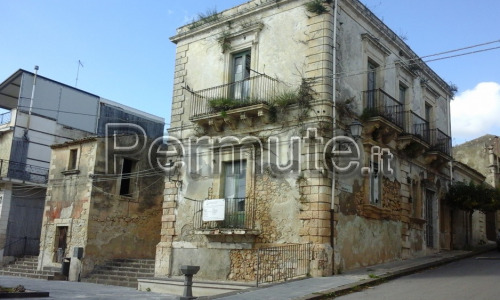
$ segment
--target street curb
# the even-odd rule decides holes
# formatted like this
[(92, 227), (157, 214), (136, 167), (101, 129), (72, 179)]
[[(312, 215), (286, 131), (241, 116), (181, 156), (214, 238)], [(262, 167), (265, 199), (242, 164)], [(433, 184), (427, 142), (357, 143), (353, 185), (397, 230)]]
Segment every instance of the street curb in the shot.
[(393, 279), (419, 272), (424, 270), (443, 265), (466, 258), (494, 250), (495, 246), (486, 246), (479, 249), (473, 250), (467, 253), (456, 255), (456, 256), (439, 259), (435, 261), (424, 263), (420, 265), (392, 272), (389, 272), (376, 278), (364, 280), (359, 282), (348, 284), (335, 288), (307, 295), (302, 297), (294, 298), (294, 300), (310, 300), (323, 299), (341, 296), (349, 293), (356, 288), (363, 288), (380, 284)]

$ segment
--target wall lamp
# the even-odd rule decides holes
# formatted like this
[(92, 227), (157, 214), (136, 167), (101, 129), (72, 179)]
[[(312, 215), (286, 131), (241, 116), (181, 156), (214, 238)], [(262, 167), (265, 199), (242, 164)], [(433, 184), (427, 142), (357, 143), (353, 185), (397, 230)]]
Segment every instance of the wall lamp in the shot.
[(361, 138), (362, 131), (363, 127), (363, 124), (357, 120), (354, 120), (349, 126), (350, 132), (352, 137), (356, 140), (360, 138)]

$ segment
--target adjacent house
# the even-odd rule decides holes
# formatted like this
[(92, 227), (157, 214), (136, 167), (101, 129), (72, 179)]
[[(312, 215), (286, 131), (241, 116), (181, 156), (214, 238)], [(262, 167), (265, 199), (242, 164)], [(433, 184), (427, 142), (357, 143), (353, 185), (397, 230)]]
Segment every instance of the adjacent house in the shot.
[(81, 277), (88, 275), (95, 267), (113, 259), (152, 259), (155, 255), (155, 248), (160, 239), (160, 235), (164, 181), (164, 174), (151, 168), (148, 157), (148, 151), (124, 151), (128, 146), (137, 143), (147, 149), (151, 147), (152, 139), (125, 134), (102, 137), (89, 137), (51, 146), (52, 151), (47, 194), (44, 210), (42, 231), (40, 244), (39, 269), (59, 266), (63, 258), (73, 256), (74, 248), (82, 248), (84, 255), (82, 260)]
[[(0, 260), (6, 260), (25, 255), (38, 255), (40, 248), (40, 237), (51, 155), (51, 145), (74, 141), (89, 136), (107, 135), (108, 124), (113, 125), (112, 133), (120, 128), (116, 123), (131, 123), (143, 129), (142, 134), (155, 138), (163, 134), (164, 123), (163, 119), (64, 84), (37, 74), (38, 66), (34, 73), (24, 70), (19, 70), (0, 83)], [(126, 132), (130, 126), (126, 126), (119, 132)], [(73, 154), (73, 163), (77, 160)], [(73, 199), (63, 199), (68, 202)]]
[[(449, 249), (466, 249), (477, 245), (484, 244), (488, 241), (487, 232), (489, 226), (487, 223), (487, 215), (479, 211), (474, 211), (471, 218), (466, 212), (457, 209), (453, 210), (447, 208), (445, 203), (442, 204), (446, 207), (441, 208), (444, 212), (443, 217), (440, 221), (442, 225), (440, 225), (443, 229), (442, 231), (444, 235), (442, 241), (442, 248), (447, 249), (451, 246)], [(476, 185), (485, 183), (486, 177), (479, 172), (465, 164), (454, 160), (453, 165), (453, 181), (467, 184), (472, 183)], [(467, 236), (470, 231), (471, 237)]]
[(319, 1), (297, 0), (273, 1), (254, 0), (179, 28), (171, 39), (176, 45), (174, 92), (169, 140), (172, 175), (166, 181), (161, 237), (156, 252), (155, 277), (180, 276), (180, 265), (200, 265), (197, 279), (265, 282), (301, 275), (324, 276), (355, 268), (432, 253), (452, 247), (450, 226), (440, 221), (448, 212), (442, 201), (452, 177), (450, 110), (453, 88), (440, 77), (392, 30), (358, 0)]
[[(485, 176), (485, 183), (494, 188), (500, 188), (500, 139), (496, 136), (487, 134), (462, 144), (453, 147), (454, 158), (458, 161), (476, 170), (484, 176)], [(498, 211), (497, 213), (486, 213), (486, 222), (487, 240), (495, 240), (497, 231), (500, 226), (500, 215)]]

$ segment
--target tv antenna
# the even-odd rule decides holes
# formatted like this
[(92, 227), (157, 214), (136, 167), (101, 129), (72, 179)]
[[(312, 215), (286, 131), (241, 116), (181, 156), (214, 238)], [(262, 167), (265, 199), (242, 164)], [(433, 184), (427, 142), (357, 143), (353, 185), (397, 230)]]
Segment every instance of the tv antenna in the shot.
[(77, 87), (79, 75), (79, 71), (81, 65), (82, 69), (84, 67), (81, 61), (82, 60), (78, 60), (77, 73), (76, 78), (75, 87)]

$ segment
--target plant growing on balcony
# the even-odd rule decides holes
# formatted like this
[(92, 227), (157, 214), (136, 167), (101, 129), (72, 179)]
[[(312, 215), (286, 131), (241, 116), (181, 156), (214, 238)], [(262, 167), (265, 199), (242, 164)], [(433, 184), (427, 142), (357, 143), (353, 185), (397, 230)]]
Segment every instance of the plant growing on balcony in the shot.
[(309, 81), (303, 78), (300, 86), (297, 90), (293, 91), (286, 91), (273, 97), (270, 101), (270, 105), (271, 121), (275, 122), (277, 120), (277, 116), (278, 112), (283, 113), (287, 107), (297, 104), (298, 110), (300, 114), (298, 117), (299, 121), (300, 121), (307, 117), (307, 115), (311, 107), (311, 101), (314, 100), (314, 96), (316, 93), (312, 87)]
[(218, 98), (210, 99), (208, 102), (209, 106), (215, 110), (216, 111), (221, 112), (229, 110), (238, 107), (242, 105), (241, 101), (229, 98), (224, 98), (220, 97), (222, 98)]
[(365, 107), (361, 115), (360, 116), (360, 120), (364, 122), (365, 122), (371, 118), (377, 116), (378, 114), (376, 109), (374, 108)]

